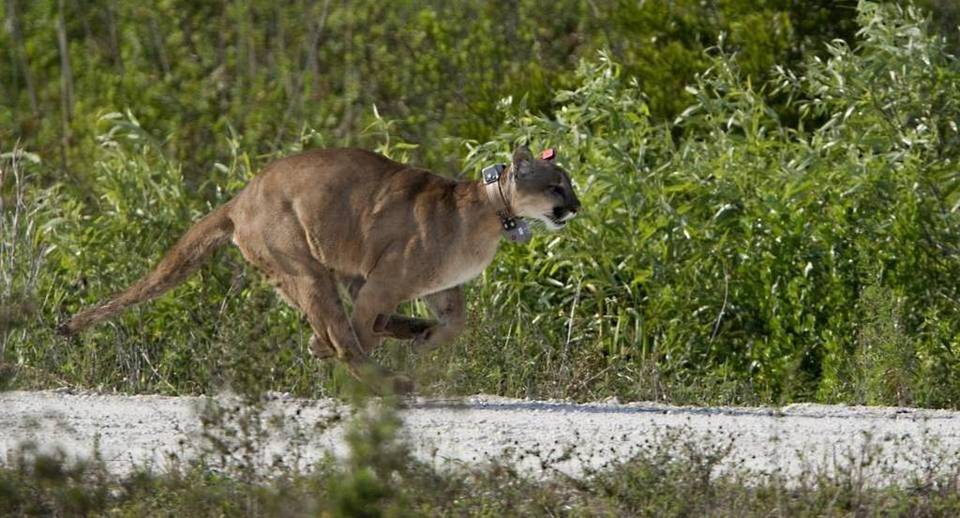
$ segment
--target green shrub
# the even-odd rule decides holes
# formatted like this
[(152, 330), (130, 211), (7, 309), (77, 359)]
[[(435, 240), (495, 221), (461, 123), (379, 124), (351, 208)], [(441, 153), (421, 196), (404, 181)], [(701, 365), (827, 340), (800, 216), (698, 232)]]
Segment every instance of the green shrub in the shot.
[[(502, 131), (487, 142), (467, 141), (466, 172), (503, 159), (516, 142), (559, 148), (559, 163), (573, 174), (585, 207), (582, 215), (560, 234), (541, 233), (528, 247), (504, 245), (494, 265), (470, 288), (470, 330), (456, 344), (418, 358), (395, 344), (379, 352), (379, 359), (418, 376), (424, 394), (489, 392), (513, 396), (654, 399), (682, 402), (767, 403), (810, 400), (957, 406), (960, 396), (957, 379), (958, 291), (960, 286), (957, 176), (960, 67), (919, 11), (861, 1), (857, 44), (834, 41), (824, 58), (810, 57), (801, 68), (777, 68), (772, 81), (758, 82), (743, 71), (741, 55), (718, 45), (704, 57), (707, 67), (686, 90), (693, 102), (671, 125), (657, 121), (638, 82), (606, 53), (581, 63), (569, 89), (556, 93), (551, 116), (526, 109), (523, 99), (501, 101)], [(239, 390), (269, 388), (312, 395), (340, 390), (344, 379), (337, 369), (314, 361), (307, 351), (308, 331), (233, 251), (225, 251), (173, 294), (132, 311), (68, 345), (52, 336), (51, 327), (62, 315), (110, 294), (144, 273), (188, 224), (237, 191), (267, 157), (248, 154), (239, 135), (227, 140), (230, 155), (201, 181), (185, 179), (180, 163), (129, 114), (104, 116), (89, 188), (39, 182), (28, 164), (17, 182), (4, 184), (5, 196), (18, 191), (19, 222), (5, 212), (3, 243), (30, 243), (17, 249), (24, 259), (4, 263), (7, 299), (31, 304), (32, 316), (4, 335), (3, 360), (67, 382), (137, 391), (204, 392), (229, 384)], [(398, 159), (413, 156), (431, 143), (410, 144), (396, 123), (374, 111), (365, 136)], [(331, 141), (328, 131), (304, 131), (281, 154)]]
[[(675, 387), (699, 387), (698, 401), (712, 393), (724, 400), (847, 399), (854, 396), (844, 382), (863, 329), (888, 316), (857, 314), (865, 289), (871, 285), (902, 298), (898, 327), (914, 352), (898, 351), (898, 368), (911, 371), (914, 364), (953, 365), (958, 291), (956, 183), (958, 64), (916, 11), (861, 2), (858, 48), (835, 42), (827, 60), (811, 59), (800, 71), (781, 70), (777, 80), (755, 87), (740, 72), (736, 57), (715, 48), (708, 68), (689, 89), (696, 100), (676, 121), (682, 136), (675, 138), (673, 128), (651, 123), (642, 94), (609, 58), (580, 66), (578, 89), (558, 94), (553, 118), (507, 109), (506, 131), (493, 142), (476, 146), (468, 159), (469, 170), (502, 156), (510, 142), (526, 139), (541, 147), (554, 146), (582, 189), (583, 217), (561, 235), (541, 237), (528, 247), (509, 247), (476, 289), (475, 308), (499, 308), (485, 318), (494, 336), (510, 337), (503, 348), (472, 348), (469, 359), (451, 358), (478, 379), (495, 371), (501, 385), (477, 382), (475, 388), (538, 395), (658, 397), (663, 378), (667, 397), (686, 399)], [(960, 392), (943, 367), (937, 375), (906, 376), (919, 404), (954, 404)], [(786, 126), (767, 98), (782, 95), (800, 116), (797, 127)], [(875, 400), (893, 402), (889, 393)]]

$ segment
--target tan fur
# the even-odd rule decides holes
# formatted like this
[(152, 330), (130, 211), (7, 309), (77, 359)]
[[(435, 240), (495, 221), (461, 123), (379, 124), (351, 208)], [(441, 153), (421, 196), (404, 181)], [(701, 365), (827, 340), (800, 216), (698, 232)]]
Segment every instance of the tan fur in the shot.
[[(503, 200), (491, 195), (481, 182), (459, 182), (398, 163), (368, 151), (349, 149), (314, 151), (274, 161), (232, 200), (196, 223), (147, 276), (102, 304), (79, 313), (60, 327), (62, 333), (70, 336), (130, 306), (157, 297), (188, 277), (216, 248), (232, 239), (245, 258), (265, 275), (287, 302), (303, 312), (314, 332), (310, 345), (317, 356), (341, 358), (355, 376), (368, 379), (386, 375), (367, 361), (368, 354), (387, 336), (411, 339), (420, 347), (433, 347), (456, 337), (465, 326), (465, 303), (462, 284), (477, 276), (493, 259), (501, 236), (501, 223), (496, 213), (506, 199), (516, 214), (543, 220), (549, 227), (560, 226), (580, 208), (567, 174), (551, 163), (533, 159), (528, 149), (519, 147), (502, 185)], [(430, 321), (393, 314), (400, 302), (422, 297), (438, 320)], [(337, 282), (346, 285), (353, 299), (353, 313), (348, 318), (337, 290)], [(409, 389), (407, 381), (397, 378), (396, 389)], [(568, 191), (565, 196), (556, 193), (557, 184)]]

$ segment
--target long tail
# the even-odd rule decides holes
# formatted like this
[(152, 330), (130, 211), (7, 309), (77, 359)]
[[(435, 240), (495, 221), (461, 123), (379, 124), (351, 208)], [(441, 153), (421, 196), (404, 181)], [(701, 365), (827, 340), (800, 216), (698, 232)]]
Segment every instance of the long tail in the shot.
[(215, 210), (193, 225), (167, 253), (153, 270), (128, 288), (96, 306), (81, 311), (65, 322), (58, 326), (57, 331), (63, 336), (73, 336), (88, 327), (113, 316), (133, 305), (156, 298), (182, 282), (191, 274), (217, 249), (230, 239), (234, 226), (228, 215), (228, 209), (231, 204), (229, 202)]

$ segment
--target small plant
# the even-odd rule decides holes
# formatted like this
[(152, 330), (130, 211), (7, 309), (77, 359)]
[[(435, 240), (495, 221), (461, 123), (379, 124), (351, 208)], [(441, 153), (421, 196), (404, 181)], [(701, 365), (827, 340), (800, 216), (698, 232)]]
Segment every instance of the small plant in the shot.
[(858, 338), (859, 349), (855, 357), (859, 363), (859, 371), (852, 374), (851, 379), (858, 380), (862, 386), (858, 391), (866, 404), (886, 404), (893, 403), (903, 406), (910, 406), (914, 401), (913, 393), (916, 374), (916, 354), (911, 339), (903, 332), (902, 311), (901, 306), (903, 301), (889, 291), (872, 286), (865, 289), (861, 297), (862, 325)]

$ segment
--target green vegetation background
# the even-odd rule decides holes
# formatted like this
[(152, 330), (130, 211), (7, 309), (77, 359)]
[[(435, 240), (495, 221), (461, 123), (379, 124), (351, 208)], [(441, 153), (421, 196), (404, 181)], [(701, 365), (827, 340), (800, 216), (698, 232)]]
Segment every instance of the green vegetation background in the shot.
[(470, 289), (470, 330), (452, 346), (418, 358), (400, 344), (387, 344), (378, 360), (416, 375), (422, 393), (665, 400), (684, 403), (775, 403), (804, 400), (957, 407), (960, 403), (960, 262), (958, 158), (958, 7), (950, 0), (929, 0), (912, 7), (866, 2), (773, 0), (577, 1), (192, 1), (6, 0), (0, 7), (5, 26), (0, 38), (0, 382), (15, 386), (70, 385), (139, 392), (191, 393), (252, 386), (315, 396), (340, 390), (344, 373), (310, 358), (307, 329), (232, 251), (225, 251), (183, 287), (67, 344), (51, 333), (57, 320), (142, 276), (193, 220), (234, 194), (268, 160), (309, 146), (366, 146), (455, 177), (474, 177), (482, 163), (503, 159), (516, 142), (556, 147), (582, 193), (586, 213), (562, 233), (541, 235), (528, 247), (504, 245), (493, 266)]

